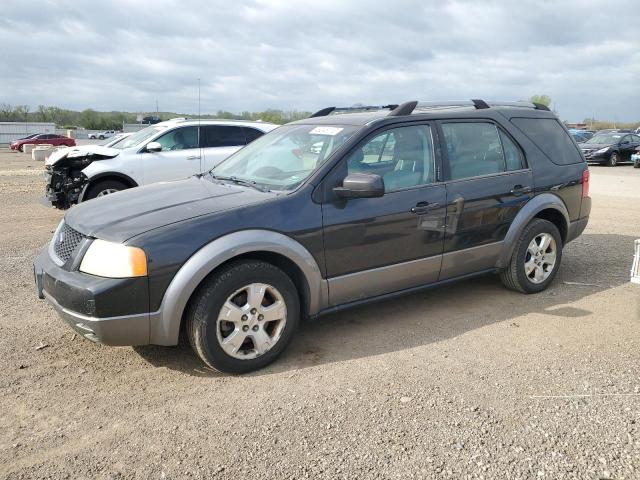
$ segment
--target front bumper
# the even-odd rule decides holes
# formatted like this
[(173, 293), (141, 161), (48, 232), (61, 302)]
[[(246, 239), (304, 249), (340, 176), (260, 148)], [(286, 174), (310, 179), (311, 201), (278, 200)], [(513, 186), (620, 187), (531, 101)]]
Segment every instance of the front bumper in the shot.
[(592, 152), (588, 152), (588, 153), (583, 151), (583, 154), (587, 162), (600, 163), (607, 162), (611, 154), (610, 152), (600, 153), (601, 154), (596, 154)]
[(149, 344), (150, 318), (148, 311), (148, 283), (146, 277), (127, 279), (116, 279), (102, 278), (76, 271), (68, 271), (56, 264), (50, 257), (49, 249), (44, 249), (34, 261), (34, 275), (38, 296), (47, 300), (54, 308), (62, 319), (81, 335), (92, 341), (114, 346), (137, 345)]
[(45, 195), (47, 200), (55, 207), (61, 209), (66, 209), (80, 201), (88, 185), (88, 179), (83, 173), (73, 174), (67, 169), (63, 169), (47, 168), (43, 174), (45, 182)]

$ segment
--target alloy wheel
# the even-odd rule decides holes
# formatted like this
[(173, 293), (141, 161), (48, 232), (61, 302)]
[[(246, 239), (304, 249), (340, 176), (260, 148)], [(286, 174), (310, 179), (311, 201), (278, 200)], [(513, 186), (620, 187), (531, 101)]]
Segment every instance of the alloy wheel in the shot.
[(285, 327), (287, 316), (286, 304), (282, 295), (276, 288), (270, 285), (261, 283), (252, 283), (241, 288), (229, 296), (223, 305), (218, 315), (216, 327), (217, 340), (224, 351), (231, 357), (241, 359), (250, 359), (259, 357), (274, 347), (280, 338)]
[(532, 239), (527, 249), (524, 266), (525, 274), (532, 283), (538, 284), (542, 283), (550, 276), (553, 271), (556, 261), (557, 248), (555, 239), (548, 233), (540, 233)]
[(119, 190), (111, 188), (107, 188), (99, 192), (96, 196), (96, 197), (100, 197), (118, 192)]

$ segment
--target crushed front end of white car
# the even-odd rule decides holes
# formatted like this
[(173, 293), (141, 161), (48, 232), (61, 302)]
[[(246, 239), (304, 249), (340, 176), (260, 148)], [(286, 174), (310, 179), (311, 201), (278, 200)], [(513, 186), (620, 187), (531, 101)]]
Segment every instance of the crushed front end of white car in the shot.
[(88, 145), (78, 147), (62, 149), (55, 152), (45, 161), (46, 198), (55, 208), (66, 209), (80, 200), (89, 182), (88, 178), (82, 172), (86, 167), (95, 161), (111, 159), (120, 154), (121, 150), (95, 145)]

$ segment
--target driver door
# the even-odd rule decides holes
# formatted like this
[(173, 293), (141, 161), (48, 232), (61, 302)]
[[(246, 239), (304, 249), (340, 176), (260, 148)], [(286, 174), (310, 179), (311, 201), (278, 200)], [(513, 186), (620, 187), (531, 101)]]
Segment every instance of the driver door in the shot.
[(198, 126), (185, 126), (170, 130), (154, 141), (162, 144), (162, 150), (158, 152), (149, 152), (145, 150), (140, 153), (142, 172), (141, 176), (144, 184), (148, 184), (163, 181), (168, 181), (187, 178), (200, 172), (200, 150), (198, 144)]
[[(322, 204), (324, 228), (325, 260), (331, 305), (338, 305), (411, 288), (437, 281), (441, 267), (444, 231), (446, 194), (444, 185), (438, 180), (435, 132), (429, 123), (387, 129), (372, 136), (348, 155), (329, 176), (325, 187), (328, 197)], [(385, 190), (383, 197), (343, 199), (335, 197), (332, 191), (333, 187), (340, 186), (347, 175), (354, 173), (371, 173), (383, 177)]]

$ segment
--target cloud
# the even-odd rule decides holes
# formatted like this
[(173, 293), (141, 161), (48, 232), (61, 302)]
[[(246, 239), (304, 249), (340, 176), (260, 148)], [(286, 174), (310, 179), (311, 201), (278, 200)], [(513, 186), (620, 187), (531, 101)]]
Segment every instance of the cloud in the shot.
[(154, 110), (156, 98), (162, 110), (190, 113), (197, 111), (197, 78), (202, 80), (202, 112), (257, 110), (272, 108), (311, 110), (329, 105), (396, 103), (411, 99), (430, 100), (479, 98), (513, 100), (529, 98), (533, 94), (550, 94), (563, 118), (576, 121), (595, 114), (598, 118), (633, 120), (640, 118), (640, 38), (637, 31), (640, 19), (637, 6), (632, 0), (582, 1), (452, 1), (432, 2), (399, 0), (392, 2), (317, 0), (190, 1), (170, 0), (145, 1), (115, 0), (98, 2), (71, 0), (32, 2), (4, 0), (0, 28), (0, 102), (55, 105), (78, 109), (145, 111)]

